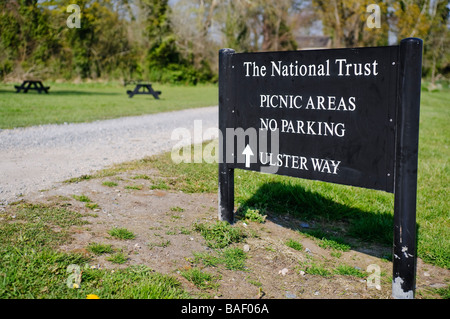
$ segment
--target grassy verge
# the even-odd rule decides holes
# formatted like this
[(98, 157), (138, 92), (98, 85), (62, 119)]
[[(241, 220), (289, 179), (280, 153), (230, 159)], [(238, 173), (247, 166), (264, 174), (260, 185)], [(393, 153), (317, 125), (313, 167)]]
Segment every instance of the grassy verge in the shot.
[[(87, 223), (83, 221), (83, 215), (61, 207), (23, 204), (19, 204), (10, 207), (7, 212), (0, 215), (0, 299), (38, 299), (42, 298), (57, 299), (87, 298), (88, 296), (95, 295), (103, 299), (113, 298), (118, 299), (140, 298), (151, 299), (165, 299), (190, 298), (189, 294), (183, 290), (180, 283), (173, 277), (157, 273), (144, 266), (134, 266), (113, 271), (95, 268), (89, 265), (90, 258), (85, 255), (59, 252), (55, 248), (68, 240), (68, 231), (70, 227), (75, 226), (81, 227)], [(113, 253), (112, 247), (99, 244), (92, 244), (87, 248), (95, 254)], [(118, 259), (120, 253), (116, 253), (110, 258)]]
[(137, 95), (130, 99), (126, 93), (127, 89), (132, 91), (134, 87), (111, 83), (88, 83), (78, 84), (56, 83), (44, 83), (51, 87), (49, 94), (40, 94), (35, 92), (21, 93), (15, 93), (14, 84), (0, 84), (0, 129), (46, 124), (54, 124), (84, 122), (122, 117), (171, 111), (189, 108), (217, 105), (217, 85), (180, 86), (153, 84), (154, 89), (162, 91), (159, 101), (150, 95)]

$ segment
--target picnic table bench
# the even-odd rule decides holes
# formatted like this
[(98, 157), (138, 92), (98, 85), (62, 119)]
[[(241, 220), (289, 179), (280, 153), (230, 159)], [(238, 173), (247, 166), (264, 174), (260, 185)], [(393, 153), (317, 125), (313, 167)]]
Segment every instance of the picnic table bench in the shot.
[(19, 86), (15, 85), (16, 93), (22, 92), (20, 91), (23, 90), (23, 93), (27, 93), (29, 89), (30, 90), (37, 90), (39, 94), (40, 93), (43, 91), (48, 94), (48, 89), (49, 91), (50, 87), (45, 87), (40, 80), (26, 80)]
[(131, 99), (135, 94), (149, 94), (153, 95), (155, 99), (159, 99), (159, 95), (163, 92), (153, 90), (151, 84), (139, 84), (138, 83), (133, 91), (129, 90), (127, 90), (127, 93)]

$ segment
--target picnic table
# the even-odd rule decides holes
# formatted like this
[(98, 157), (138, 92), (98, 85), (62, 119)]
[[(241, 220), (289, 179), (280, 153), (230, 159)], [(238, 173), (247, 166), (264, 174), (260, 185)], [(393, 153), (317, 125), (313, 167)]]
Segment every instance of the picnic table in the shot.
[(44, 86), (41, 81), (37, 80), (26, 80), (19, 86), (15, 85), (16, 90), (16, 94), (17, 93), (21, 92), (22, 89), (24, 93), (27, 93), (29, 89), (30, 90), (37, 90), (39, 94), (40, 93), (43, 91), (48, 94), (48, 89), (49, 91), (50, 87), (44, 87)]
[(131, 99), (135, 94), (149, 94), (153, 95), (155, 99), (159, 99), (159, 95), (163, 92), (153, 90), (152, 85), (147, 83), (148, 84), (144, 84), (138, 83), (140, 84), (137, 84), (133, 91), (129, 90), (127, 90), (127, 93)]

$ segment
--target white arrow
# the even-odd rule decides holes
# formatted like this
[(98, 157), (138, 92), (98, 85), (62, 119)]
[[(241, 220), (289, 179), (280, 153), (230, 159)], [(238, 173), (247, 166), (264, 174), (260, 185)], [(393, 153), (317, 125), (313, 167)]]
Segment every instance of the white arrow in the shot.
[(243, 151), (242, 154), (245, 155), (245, 167), (250, 167), (250, 157), (254, 155), (248, 143), (247, 145)]

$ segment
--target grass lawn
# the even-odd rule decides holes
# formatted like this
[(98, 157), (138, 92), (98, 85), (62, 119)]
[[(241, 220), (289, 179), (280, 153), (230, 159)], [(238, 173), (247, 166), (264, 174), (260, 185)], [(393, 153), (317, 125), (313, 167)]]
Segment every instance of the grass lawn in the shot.
[[(101, 294), (102, 298), (188, 298), (192, 296), (184, 290), (180, 282), (172, 276), (156, 273), (144, 266), (134, 266), (115, 271), (92, 269), (88, 265), (89, 260), (81, 255), (57, 252), (56, 248), (69, 238), (69, 227), (84, 225), (82, 214), (75, 213), (62, 206), (40, 206), (25, 204), (12, 207), (13, 211), (7, 214), (0, 211), (0, 298), (85, 298), (89, 294)], [(313, 231), (304, 234), (321, 239), (323, 244), (339, 247), (342, 251), (364, 246), (368, 243), (389, 248), (392, 244), (393, 212), (393, 195), (379, 191), (241, 170), (235, 170), (235, 204), (239, 207), (238, 216), (259, 217), (267, 214), (268, 218), (288, 214), (315, 225)], [(450, 152), (449, 147), (450, 91), (448, 88), (438, 92), (422, 92), (420, 128), (417, 209), (418, 239), (418, 256), (428, 263), (450, 269), (450, 226), (449, 191), (450, 179), (449, 164)], [(115, 166), (91, 176), (85, 176), (67, 182), (113, 175), (122, 171), (155, 169), (159, 171), (160, 180), (155, 182), (156, 187), (168, 190), (180, 190), (187, 193), (211, 192), (217, 194), (217, 163), (174, 163), (169, 153)], [(196, 231), (201, 232), (211, 247), (224, 247), (232, 237), (240, 241), (240, 234), (234, 234), (231, 228), (223, 224), (217, 224), (216, 228), (206, 225), (194, 225)], [(223, 263), (234, 269), (240, 269), (244, 261), (236, 257), (240, 252), (224, 248), (223, 254), (212, 260), (210, 256), (196, 255), (205, 263)], [(210, 274), (193, 269), (180, 274), (188, 280), (200, 284), (207, 282), (214, 286), (216, 281)], [(66, 284), (76, 283), (77, 273), (68, 273), (71, 264), (80, 265), (83, 276), (83, 281), (80, 289), (67, 289)], [(178, 90), (180, 101), (183, 96), (182, 91), (202, 90), (216, 96), (216, 87), (167, 87), (166, 91)], [(112, 102), (120, 96), (122, 88), (110, 85), (105, 88), (107, 99)], [(0, 93), (2, 103), (8, 98), (12, 100), (17, 96), (13, 93)], [(81, 90), (98, 92), (99, 83)], [(89, 247), (98, 253), (112, 247)], [(206, 146), (217, 145), (217, 141), (205, 143), (205, 150), (212, 150)], [(116, 229), (121, 235), (132, 236), (126, 230)], [(144, 97), (142, 104), (156, 102), (150, 98)], [(302, 249), (299, 243), (289, 242), (289, 246)], [(33, 98), (49, 99), (51, 97), (34, 94)], [(117, 253), (115, 257), (118, 264), (124, 258)], [(442, 294), (448, 297), (448, 287), (442, 289)], [(27, 96), (18, 95), (18, 99), (30, 98), (31, 94)], [(76, 199), (89, 203), (88, 197)], [(217, 226), (225, 235), (219, 236)]]
[(87, 83), (77, 84), (44, 82), (45, 86), (50, 86), (49, 94), (33, 92), (23, 93), (15, 93), (14, 84), (0, 84), (0, 129), (55, 123), (88, 122), (98, 120), (178, 110), (188, 108), (218, 105), (217, 85), (177, 86), (173, 85), (153, 84), (154, 90), (161, 91), (160, 99), (156, 100), (152, 95), (135, 95), (132, 99), (127, 96), (126, 91), (135, 89), (133, 85), (124, 86), (118, 83)]

